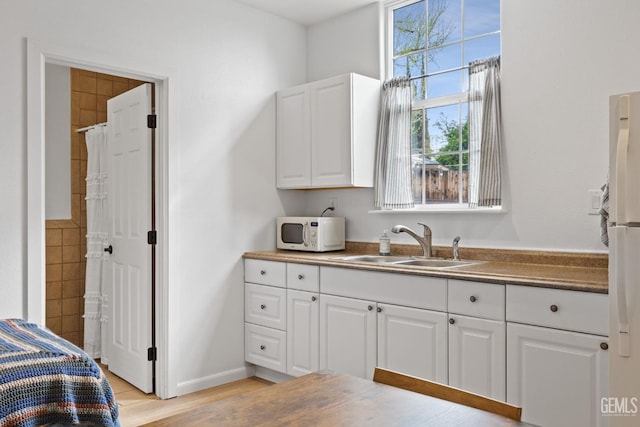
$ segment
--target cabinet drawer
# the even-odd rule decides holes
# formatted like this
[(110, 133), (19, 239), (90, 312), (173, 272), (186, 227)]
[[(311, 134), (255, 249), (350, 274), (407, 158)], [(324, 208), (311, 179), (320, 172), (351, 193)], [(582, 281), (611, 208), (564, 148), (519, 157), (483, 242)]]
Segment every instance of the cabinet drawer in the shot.
[(548, 327), (608, 336), (608, 295), (586, 292), (507, 285), (506, 292), (506, 317), (507, 321), (517, 322)]
[(286, 287), (286, 263), (280, 262), (249, 259), (245, 259), (245, 282), (248, 282), (273, 286)]
[(277, 329), (286, 330), (286, 289), (268, 286), (245, 283), (245, 321), (252, 323)]
[(281, 372), (286, 373), (286, 332), (247, 323), (245, 323), (245, 361), (251, 363)]
[(290, 289), (294, 289), (317, 293), (319, 290), (319, 266), (302, 264), (288, 263), (287, 266), (287, 287)]
[(448, 283), (448, 311), (453, 313), (496, 320), (505, 320), (505, 287), (503, 285), (457, 280), (450, 279)]

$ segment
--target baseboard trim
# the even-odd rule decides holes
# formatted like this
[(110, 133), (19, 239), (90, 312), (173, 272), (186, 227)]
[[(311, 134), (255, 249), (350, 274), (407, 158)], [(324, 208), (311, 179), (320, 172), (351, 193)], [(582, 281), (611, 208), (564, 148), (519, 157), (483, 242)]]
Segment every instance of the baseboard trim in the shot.
[(191, 393), (246, 378), (253, 376), (253, 368), (245, 367), (235, 369), (218, 373), (208, 376), (188, 381), (178, 383), (177, 388), (177, 394), (178, 396)]
[(284, 382), (293, 378), (295, 378), (283, 373), (279, 372), (260, 366), (256, 366), (254, 375), (259, 378), (276, 383)]

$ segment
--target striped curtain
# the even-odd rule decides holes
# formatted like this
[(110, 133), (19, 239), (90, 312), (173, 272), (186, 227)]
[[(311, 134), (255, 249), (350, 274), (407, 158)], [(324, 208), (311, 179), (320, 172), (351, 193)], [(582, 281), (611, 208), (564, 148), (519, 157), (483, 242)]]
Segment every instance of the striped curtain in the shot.
[(106, 337), (106, 325), (104, 325), (106, 312), (103, 286), (104, 260), (104, 249), (106, 245), (108, 236), (106, 219), (107, 209), (107, 126), (99, 126), (87, 131), (85, 136), (87, 149), (86, 203), (87, 219), (87, 244), (85, 290), (84, 339), (84, 351), (94, 358), (101, 358), (105, 364), (108, 359), (107, 350), (104, 345)]
[(495, 57), (472, 62), (469, 67), (469, 207), (488, 207), (501, 205), (501, 155), (502, 147), (500, 87), (500, 57)]
[(382, 90), (378, 137), (376, 155), (374, 186), (374, 202), (376, 208), (385, 209), (403, 209), (415, 207), (412, 194), (411, 161), (411, 94), (410, 79), (402, 77), (392, 79), (384, 82)]

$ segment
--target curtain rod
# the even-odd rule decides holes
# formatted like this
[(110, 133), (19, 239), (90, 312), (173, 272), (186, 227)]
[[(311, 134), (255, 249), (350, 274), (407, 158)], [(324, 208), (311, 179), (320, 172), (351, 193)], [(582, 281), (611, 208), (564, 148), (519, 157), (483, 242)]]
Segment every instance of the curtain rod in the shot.
[(99, 127), (106, 126), (107, 124), (105, 121), (104, 123), (100, 123), (86, 127), (82, 128), (76, 130), (77, 133), (81, 133), (86, 132), (89, 130)]

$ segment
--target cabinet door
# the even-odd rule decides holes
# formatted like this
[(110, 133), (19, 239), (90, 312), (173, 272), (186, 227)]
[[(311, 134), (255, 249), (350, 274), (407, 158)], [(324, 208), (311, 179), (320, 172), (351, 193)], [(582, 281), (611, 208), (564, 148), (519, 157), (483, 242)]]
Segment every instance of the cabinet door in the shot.
[(598, 336), (513, 323), (509, 322), (507, 326), (507, 402), (523, 407), (522, 416), (523, 421), (546, 426), (607, 426), (607, 419), (600, 414), (601, 398), (608, 395), (608, 354), (606, 350), (608, 338)]
[(304, 85), (282, 90), (277, 93), (277, 123), (276, 127), (277, 139), (277, 166), (277, 188), (302, 188), (311, 186), (311, 147), (309, 113), (309, 97), (308, 86)]
[(446, 313), (411, 308), (378, 303), (378, 366), (384, 368), (447, 384), (447, 317)]
[(287, 290), (287, 374), (294, 376), (299, 376), (318, 371), (319, 367), (319, 294), (292, 290)]
[(506, 401), (506, 365), (505, 361), (506, 339), (506, 327), (504, 322), (457, 315), (449, 315), (449, 385), (503, 401)]
[(327, 369), (339, 373), (349, 374), (360, 377), (372, 379), (376, 363), (376, 306), (374, 302), (326, 295), (321, 295), (320, 300), (320, 369)]
[(351, 118), (351, 90), (350, 75), (344, 75), (338, 77), (315, 82), (310, 85), (311, 141), (311, 181), (314, 187), (331, 187), (352, 185), (351, 171), (352, 167)]

